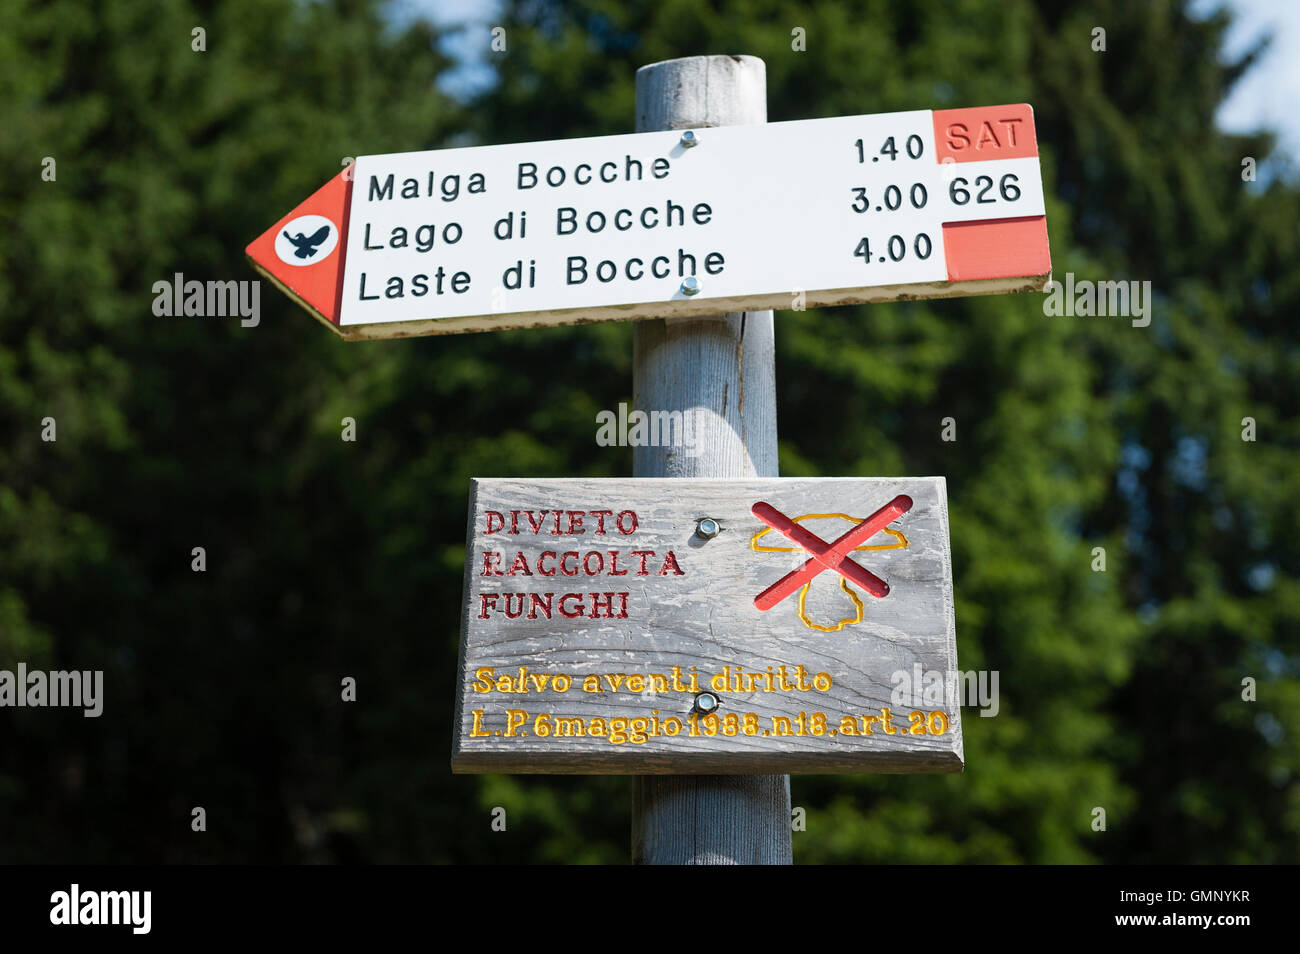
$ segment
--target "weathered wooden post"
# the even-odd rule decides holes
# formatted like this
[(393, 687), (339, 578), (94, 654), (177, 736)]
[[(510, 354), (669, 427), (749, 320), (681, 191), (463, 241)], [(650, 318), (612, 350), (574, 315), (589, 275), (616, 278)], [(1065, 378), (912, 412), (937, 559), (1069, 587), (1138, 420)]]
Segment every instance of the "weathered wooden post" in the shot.
[[(690, 413), (696, 428), (691, 456), (676, 446), (644, 446), (635, 449), (634, 472), (637, 477), (778, 477), (773, 324), (771, 310), (696, 319), (655, 319), (637, 322), (634, 332), (634, 407)], [(651, 864), (787, 864), (791, 862), (791, 820), (789, 775), (729, 776), (639, 776), (633, 784), (632, 861)], [(643, 66), (636, 75), (636, 131), (641, 132), (766, 123), (765, 63), (757, 57), (716, 55), (682, 58)]]

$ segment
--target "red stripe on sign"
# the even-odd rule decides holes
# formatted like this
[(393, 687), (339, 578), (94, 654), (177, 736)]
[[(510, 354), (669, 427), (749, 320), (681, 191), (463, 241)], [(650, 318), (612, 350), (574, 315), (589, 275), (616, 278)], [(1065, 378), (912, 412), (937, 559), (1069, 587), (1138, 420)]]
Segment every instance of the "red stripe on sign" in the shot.
[(1034, 157), (1038, 155), (1032, 106), (1026, 104), (932, 111), (936, 146), (936, 160), (941, 164), (946, 158), (958, 162)]
[(339, 320), (352, 183), (350, 166), (338, 174), (246, 247), (246, 254), (258, 268), (324, 319), (338, 326)]
[(1045, 216), (1036, 216), (943, 224), (943, 233), (948, 281), (958, 281), (1037, 276), (1047, 275), (1052, 271)]

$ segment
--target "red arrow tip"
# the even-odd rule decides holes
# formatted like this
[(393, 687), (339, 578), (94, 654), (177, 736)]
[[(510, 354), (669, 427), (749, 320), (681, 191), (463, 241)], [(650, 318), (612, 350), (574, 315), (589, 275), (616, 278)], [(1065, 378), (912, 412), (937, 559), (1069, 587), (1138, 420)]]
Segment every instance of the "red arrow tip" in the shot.
[(246, 253), (260, 271), (272, 278), (312, 311), (333, 325), (338, 327), (351, 190), (350, 169), (344, 169), (246, 247)]

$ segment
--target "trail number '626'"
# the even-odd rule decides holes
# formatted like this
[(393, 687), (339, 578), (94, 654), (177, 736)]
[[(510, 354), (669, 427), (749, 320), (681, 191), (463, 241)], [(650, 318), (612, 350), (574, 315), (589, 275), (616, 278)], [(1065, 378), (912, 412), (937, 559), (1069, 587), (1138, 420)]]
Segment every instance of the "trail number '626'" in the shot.
[[(1018, 184), (1018, 177), (1013, 172), (1002, 176), (998, 186), (998, 190), (1003, 200), (1009, 202), (1018, 200), (1022, 194)], [(962, 177), (957, 177), (950, 183), (949, 196), (954, 205), (965, 205), (971, 200), (971, 192), (966, 188), (969, 184), (968, 180)], [(996, 197), (989, 197), (988, 193), (993, 190), (993, 178), (986, 175), (976, 176), (975, 183), (976, 194), (975, 198), (976, 204), (991, 204), (996, 201)]]
[[(899, 235), (892, 235), (886, 244), (886, 250), (889, 260), (897, 262), (903, 259), (907, 251), (906, 239)], [(923, 260), (928, 259), (932, 251), (932, 241), (926, 233), (919, 233), (915, 238), (912, 244), (912, 250), (917, 258)], [(868, 237), (863, 237), (857, 245), (853, 254), (857, 257), (861, 257), (868, 265), (871, 261), (871, 251)], [(886, 259), (883, 255), (878, 258), (879, 262), (885, 263)]]

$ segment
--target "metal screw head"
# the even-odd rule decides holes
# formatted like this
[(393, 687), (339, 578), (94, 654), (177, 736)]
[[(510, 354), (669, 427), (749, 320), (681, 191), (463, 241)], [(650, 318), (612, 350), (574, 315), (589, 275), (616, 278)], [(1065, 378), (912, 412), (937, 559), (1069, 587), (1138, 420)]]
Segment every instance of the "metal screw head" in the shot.
[(694, 707), (697, 712), (704, 713), (708, 713), (716, 711), (721, 706), (721, 700), (715, 693), (708, 691), (704, 691), (696, 694)]
[(701, 518), (697, 523), (696, 534), (702, 538), (706, 539), (710, 539), (714, 537), (720, 532), (721, 528), (718, 522), (712, 518)]
[(698, 143), (698, 140), (695, 134), (692, 130), (687, 130), (682, 133), (680, 141), (681, 145), (685, 148), (695, 147)]
[(684, 279), (681, 284), (680, 289), (682, 293), (688, 296), (692, 296), (699, 293), (701, 289), (700, 283), (696, 277), (692, 276)]

